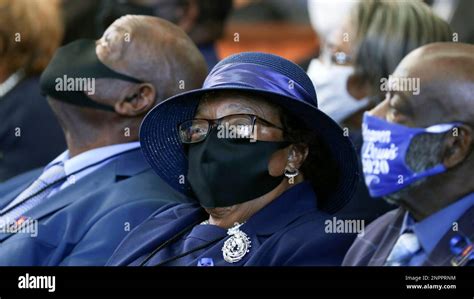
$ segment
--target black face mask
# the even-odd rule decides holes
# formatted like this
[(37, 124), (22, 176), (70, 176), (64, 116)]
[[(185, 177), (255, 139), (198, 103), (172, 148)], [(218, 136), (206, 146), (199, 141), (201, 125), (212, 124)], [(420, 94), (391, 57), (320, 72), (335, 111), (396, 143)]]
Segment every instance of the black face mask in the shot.
[(252, 142), (248, 139), (230, 139), (218, 138), (217, 130), (213, 129), (204, 141), (189, 145), (188, 156), (188, 170), (187, 179), (201, 205), (206, 208), (223, 207), (230, 206), (255, 199), (269, 192), (278, 186), (283, 181), (283, 176), (273, 177), (268, 172), (268, 163), (272, 154), (290, 144), (286, 142), (274, 142), (260, 141)]
[(104, 78), (118, 79), (135, 83), (144, 83), (140, 80), (117, 72), (109, 68), (100, 61), (95, 53), (96, 45), (95, 40), (83, 39), (79, 39), (64, 46), (58, 49), (54, 56), (42, 74), (40, 80), (40, 85), (42, 93), (55, 99), (79, 106), (92, 108), (109, 111), (115, 111), (114, 107), (98, 103), (87, 96), (88, 91), (84, 90), (80, 90), (83, 84), (95, 84), (95, 79)]

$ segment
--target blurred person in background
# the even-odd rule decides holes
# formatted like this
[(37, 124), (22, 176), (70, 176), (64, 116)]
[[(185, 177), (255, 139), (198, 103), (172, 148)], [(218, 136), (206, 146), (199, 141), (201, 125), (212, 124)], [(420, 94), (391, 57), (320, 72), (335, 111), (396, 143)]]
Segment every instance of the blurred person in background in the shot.
[[(362, 113), (383, 100), (385, 93), (380, 87), (382, 78), (388, 78), (402, 58), (412, 50), (427, 43), (447, 41), (452, 41), (452, 31), (447, 23), (435, 15), (429, 7), (421, 1), (398, 1), (368, 0), (366, 1), (344, 2), (351, 7), (343, 21), (339, 23), (340, 27), (334, 30), (327, 30), (328, 36), (325, 40), (325, 45), (319, 58), (314, 60), (307, 71), (318, 91), (321, 109), (330, 115), (343, 126), (351, 129), (360, 129)], [(319, 15), (312, 12), (311, 16), (317, 17)], [(314, 19), (313, 24), (318, 25), (318, 21)]]
[(334, 32), (340, 28), (343, 24), (352, 7), (356, 4), (356, 0), (334, 0), (330, 1), (324, 0), (309, 0), (307, 8), (310, 22), (317, 34), (320, 42), (320, 47), (323, 48), (330, 36), (334, 35)]
[(67, 44), (77, 39), (83, 38), (96, 39), (100, 38), (103, 32), (97, 33), (96, 22), (98, 12), (102, 1), (92, 0), (60, 0), (64, 27), (64, 37), (62, 41), (62, 45)]
[(147, 15), (159, 17), (167, 20), (177, 25), (186, 32), (198, 47), (203, 55), (210, 70), (219, 60), (215, 47), (215, 42), (222, 36), (226, 20), (232, 8), (232, 0), (124, 0), (106, 0), (101, 2), (97, 18), (97, 26), (100, 33), (118, 18), (126, 14)]
[[(354, 4), (356, 0), (335, 0), (331, 1), (321, 0), (311, 0), (307, 2), (307, 13), (309, 17), (309, 22), (313, 29), (317, 35), (318, 43), (318, 48), (312, 57), (310, 57), (299, 65), (305, 69), (308, 69), (309, 65), (314, 62), (314, 57), (321, 56), (321, 53), (326, 53), (329, 51), (324, 47), (326, 47), (328, 39), (333, 36), (335, 31), (339, 30), (345, 20), (345, 18)], [(327, 95), (322, 94), (325, 98)]]
[(0, 0), (0, 157), (0, 182), (4, 181), (19, 174), (46, 164), (66, 148), (65, 142), (62, 131), (47, 102), (40, 92), (38, 75), (43, 71), (61, 41), (63, 32), (58, 1), (39, 0), (35, 1), (21, 0)]
[(457, 34), (457, 38), (456, 42), (469, 43), (474, 43), (474, 22), (472, 22), (474, 15), (474, 1), (470, 0), (425, 0), (426, 3), (430, 5), (435, 13), (436, 14), (449, 23), (453, 30)]
[(218, 46), (219, 52), (222, 57), (226, 57), (241, 52), (260, 52), (271, 53), (285, 58), (293, 62), (306, 69), (309, 62), (317, 53), (318, 45), (318, 39), (310, 24), (309, 19), (306, 0), (234, 0), (234, 7), (228, 19), (226, 29), (223, 38), (219, 41)]
[[(326, 112), (344, 127), (359, 152), (362, 145), (361, 127), (363, 113), (384, 99), (385, 93), (381, 88), (381, 78), (388, 78), (402, 58), (412, 50), (425, 44), (440, 41), (452, 41), (452, 32), (448, 24), (433, 13), (429, 7), (421, 1), (382, 1), (378, 0), (356, 1), (337, 1), (332, 4), (316, 5), (317, 0), (308, 8), (316, 10), (320, 8), (332, 11), (338, 10), (337, 3), (345, 3), (341, 8), (347, 13), (337, 24), (340, 28), (334, 29), (323, 27), (327, 37), (320, 57), (312, 61), (308, 69), (308, 74), (312, 79), (318, 93), (318, 101), (322, 111)], [(362, 217), (369, 221), (394, 207), (381, 200), (374, 200), (370, 198), (362, 178), (357, 193), (353, 201), (341, 211), (341, 217), (356, 218)], [(309, 14), (315, 18), (325, 13), (323, 12)], [(312, 24), (318, 25), (323, 21), (315, 19)]]
[[(129, 16), (115, 20), (99, 40), (79, 39), (58, 49), (40, 78), (40, 85), (64, 131), (68, 149), (44, 167), (18, 176), (0, 186), (0, 265), (49, 265), (104, 265), (115, 248), (127, 233), (157, 209), (166, 204), (187, 201), (182, 195), (172, 189), (155, 175), (143, 157), (138, 140), (139, 125), (146, 113), (163, 100), (179, 92), (199, 87), (203, 82), (207, 69), (204, 59), (190, 38), (178, 27), (164, 20), (148, 16)], [(37, 225), (31, 238), (20, 230), (24, 225), (29, 226)]]
[(229, 17), (229, 22), (246, 23), (278, 22), (295, 23), (309, 23), (308, 11), (307, 10), (308, 0), (234, 0), (234, 8)]

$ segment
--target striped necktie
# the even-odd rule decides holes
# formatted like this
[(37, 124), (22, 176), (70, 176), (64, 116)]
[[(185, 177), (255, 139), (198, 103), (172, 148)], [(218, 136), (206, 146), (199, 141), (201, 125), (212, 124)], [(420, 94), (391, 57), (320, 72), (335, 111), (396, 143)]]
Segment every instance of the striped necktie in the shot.
[(409, 231), (404, 233), (399, 237), (385, 263), (385, 266), (407, 266), (413, 256), (419, 252), (421, 248), (419, 241), (417, 237), (413, 232)]
[(63, 162), (50, 167), (36, 180), (26, 189), (21, 193), (0, 212), (0, 226), (12, 224), (18, 218), (28, 211), (35, 207), (48, 197), (50, 193), (58, 183), (65, 181), (67, 177), (65, 172)]

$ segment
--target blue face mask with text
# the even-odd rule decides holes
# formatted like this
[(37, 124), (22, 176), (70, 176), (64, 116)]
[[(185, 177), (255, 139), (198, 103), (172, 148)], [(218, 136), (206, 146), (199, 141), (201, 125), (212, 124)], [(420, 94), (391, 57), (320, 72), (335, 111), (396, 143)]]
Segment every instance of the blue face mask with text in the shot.
[(361, 154), (365, 182), (372, 197), (379, 197), (389, 195), (407, 187), (420, 179), (447, 171), (445, 167), (442, 163), (420, 172), (415, 172), (410, 169), (406, 163), (406, 157), (410, 144), (415, 136), (426, 133), (431, 134), (440, 134), (445, 133), (459, 125), (459, 123), (438, 124), (427, 128), (413, 128), (389, 122), (365, 113), (362, 127), (363, 143)]

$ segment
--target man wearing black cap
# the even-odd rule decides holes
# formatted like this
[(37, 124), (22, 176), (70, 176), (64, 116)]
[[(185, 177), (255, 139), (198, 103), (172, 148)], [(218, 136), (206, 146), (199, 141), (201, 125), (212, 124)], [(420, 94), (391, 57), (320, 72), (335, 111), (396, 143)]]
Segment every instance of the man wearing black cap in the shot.
[(0, 265), (103, 265), (124, 236), (156, 209), (165, 203), (185, 200), (183, 196), (172, 190), (154, 175), (142, 156), (138, 140), (139, 124), (146, 113), (159, 102), (181, 91), (196, 88), (202, 83), (206, 70), (205, 61), (195, 46), (182, 30), (168, 22), (154, 17), (136, 16), (126, 16), (113, 23), (99, 40), (78, 40), (59, 49), (41, 77), (41, 87), (64, 130), (68, 149), (44, 168), (27, 173), (13, 179), (0, 187)]

